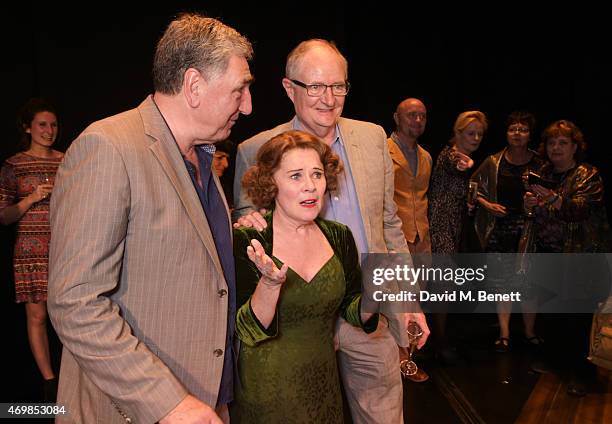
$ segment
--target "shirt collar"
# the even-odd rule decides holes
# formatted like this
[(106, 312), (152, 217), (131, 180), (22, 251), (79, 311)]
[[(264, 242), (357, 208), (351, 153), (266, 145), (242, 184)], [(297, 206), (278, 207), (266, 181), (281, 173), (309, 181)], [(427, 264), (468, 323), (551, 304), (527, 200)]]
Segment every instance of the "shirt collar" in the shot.
[(204, 144), (197, 146), (200, 150), (207, 153), (213, 156), (216, 150), (216, 146), (213, 144)]
[(411, 150), (405, 145), (400, 141), (399, 137), (395, 131), (392, 133), (390, 137), (402, 151), (406, 151), (413, 152), (418, 150), (418, 142), (416, 143), (415, 148), (414, 150)]
[(400, 145), (400, 141), (398, 136), (396, 132), (394, 130), (390, 136), (390, 137), (396, 144)]

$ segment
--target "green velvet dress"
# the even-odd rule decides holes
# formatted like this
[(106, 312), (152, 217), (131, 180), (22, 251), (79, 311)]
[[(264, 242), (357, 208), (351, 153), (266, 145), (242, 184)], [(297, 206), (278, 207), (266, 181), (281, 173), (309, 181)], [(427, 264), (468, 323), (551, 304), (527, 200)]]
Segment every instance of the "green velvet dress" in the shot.
[(333, 335), (336, 318), (340, 315), (353, 325), (362, 327), (367, 332), (375, 331), (378, 321), (377, 314), (363, 325), (359, 317), (361, 278), (357, 250), (350, 230), (342, 224), (318, 219), (316, 222), (334, 250), (334, 255), (318, 272), (310, 282), (306, 282), (290, 268), (278, 302), (275, 317), (267, 330), (261, 325), (251, 309), (250, 298), (260, 277), (258, 270), (245, 253), (251, 239), (259, 240), (267, 253), (280, 268), (283, 264), (272, 256), (272, 222), (270, 213), (266, 218), (269, 226), (261, 232), (244, 228), (234, 230), (234, 249), (237, 273), (237, 334), (241, 343), (238, 360), (239, 381), (236, 385), (236, 399), (232, 411), (232, 422), (253, 423), (343, 423), (343, 416), (340, 383), (333, 344)]

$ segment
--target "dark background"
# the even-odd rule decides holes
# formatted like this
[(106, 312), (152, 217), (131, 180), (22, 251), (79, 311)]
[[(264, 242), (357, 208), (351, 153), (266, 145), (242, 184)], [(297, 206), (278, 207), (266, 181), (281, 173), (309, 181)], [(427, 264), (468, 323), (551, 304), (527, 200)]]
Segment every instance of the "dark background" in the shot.
[[(31, 95), (50, 98), (59, 107), (61, 132), (55, 147), (62, 151), (91, 122), (136, 106), (152, 91), (150, 72), (154, 46), (173, 15), (182, 10), (196, 10), (218, 18), (239, 30), (253, 42), (256, 56), (250, 67), (257, 81), (252, 87), (253, 114), (240, 120), (230, 137), (237, 142), (292, 118), (292, 107), (281, 86), (286, 56), (299, 41), (314, 37), (334, 39), (349, 61), (349, 79), (352, 85), (343, 116), (380, 123), (389, 134), (393, 129), (392, 115), (398, 102), (407, 97), (420, 97), (428, 108), (428, 124), (421, 143), (435, 156), (450, 137), (454, 120), (461, 111), (479, 109), (490, 119), (490, 128), (475, 158), (477, 165), (484, 156), (499, 150), (505, 145), (504, 120), (510, 111), (527, 108), (537, 116), (537, 134), (549, 123), (558, 119), (572, 119), (583, 131), (589, 146), (588, 161), (599, 167), (607, 184), (610, 180), (611, 150), (608, 146), (612, 108), (610, 104), (612, 65), (609, 24), (603, 21), (605, 13), (585, 5), (536, 15), (529, 4), (500, 2), (494, 10), (465, 4), (456, 9), (441, 4), (427, 9), (416, 3), (399, 9), (395, 4), (377, 1), (364, 6), (344, 2), (300, 3), (173, 2), (171, 6), (148, 5), (138, 10), (126, 10), (127, 4), (92, 3), (67, 8), (51, 3), (4, 9), (0, 35), (2, 41), (0, 77), (2, 84), (0, 162), (17, 151), (16, 111)], [(33, 390), (24, 383), (37, 372), (27, 346), (23, 305), (14, 305), (11, 257), (13, 227), (0, 227), (0, 300), (8, 355), (4, 359), (6, 375), (19, 371), (4, 388), (11, 393), (6, 399), (22, 399)]]

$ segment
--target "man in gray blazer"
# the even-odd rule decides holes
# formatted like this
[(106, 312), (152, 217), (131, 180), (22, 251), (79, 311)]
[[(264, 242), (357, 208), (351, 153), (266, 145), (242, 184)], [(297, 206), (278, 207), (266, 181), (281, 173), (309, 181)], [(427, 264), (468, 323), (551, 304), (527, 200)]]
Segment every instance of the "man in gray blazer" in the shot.
[(235, 281), (229, 213), (218, 178), (211, 170), (213, 143), (227, 138), (239, 115), (251, 113), (250, 84), (252, 80), (247, 60), (253, 55), (250, 42), (233, 29), (216, 20), (196, 14), (184, 14), (171, 23), (157, 45), (153, 68), (155, 92), (134, 109), (92, 124), (73, 142), (57, 175), (51, 206), (52, 233), (48, 306), (51, 319), (64, 346), (59, 384), (58, 403), (65, 405), (69, 413), (57, 422), (150, 423), (200, 422), (213, 423), (228, 422), (227, 403), (232, 400), (232, 343), (235, 315)]
[[(239, 145), (236, 161), (234, 189), (237, 215), (241, 215), (240, 224), (262, 226), (261, 216), (252, 211), (252, 206), (239, 182), (245, 172), (254, 163), (258, 148), (275, 135), (291, 129), (299, 129), (315, 134), (330, 146), (343, 162), (346, 171), (339, 176), (338, 189), (326, 198), (322, 217), (347, 224), (353, 234), (360, 253), (374, 252), (379, 253), (396, 252), (409, 253), (394, 200), (394, 171), (387, 148), (385, 132), (379, 125), (340, 117), (349, 88), (346, 59), (333, 44), (324, 40), (315, 39), (300, 43), (289, 55), (286, 67), (286, 76), (282, 82), (288, 96), (294, 105), (297, 116), (291, 121), (257, 135)], [(425, 332), (419, 347), (425, 343), (429, 331), (423, 313), (388, 314), (389, 321), (382, 319), (375, 333), (367, 334), (339, 318), (336, 330), (340, 370), (354, 423), (403, 423), (403, 402), (397, 343), (403, 346), (407, 345), (405, 326), (408, 320), (416, 320)]]

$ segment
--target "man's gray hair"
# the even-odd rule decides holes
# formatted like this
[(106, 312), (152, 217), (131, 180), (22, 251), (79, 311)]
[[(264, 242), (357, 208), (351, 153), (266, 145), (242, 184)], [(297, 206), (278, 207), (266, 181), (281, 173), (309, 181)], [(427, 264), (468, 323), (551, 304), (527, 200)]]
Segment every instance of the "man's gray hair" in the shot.
[(170, 23), (157, 45), (153, 65), (153, 80), (155, 92), (172, 95), (180, 92), (186, 70), (192, 68), (199, 70), (207, 80), (213, 79), (222, 74), (227, 68), (229, 60), (232, 56), (238, 56), (250, 60), (253, 55), (253, 49), (251, 43), (243, 36), (234, 29), (213, 18), (208, 17), (195, 13), (186, 13), (180, 15)]

